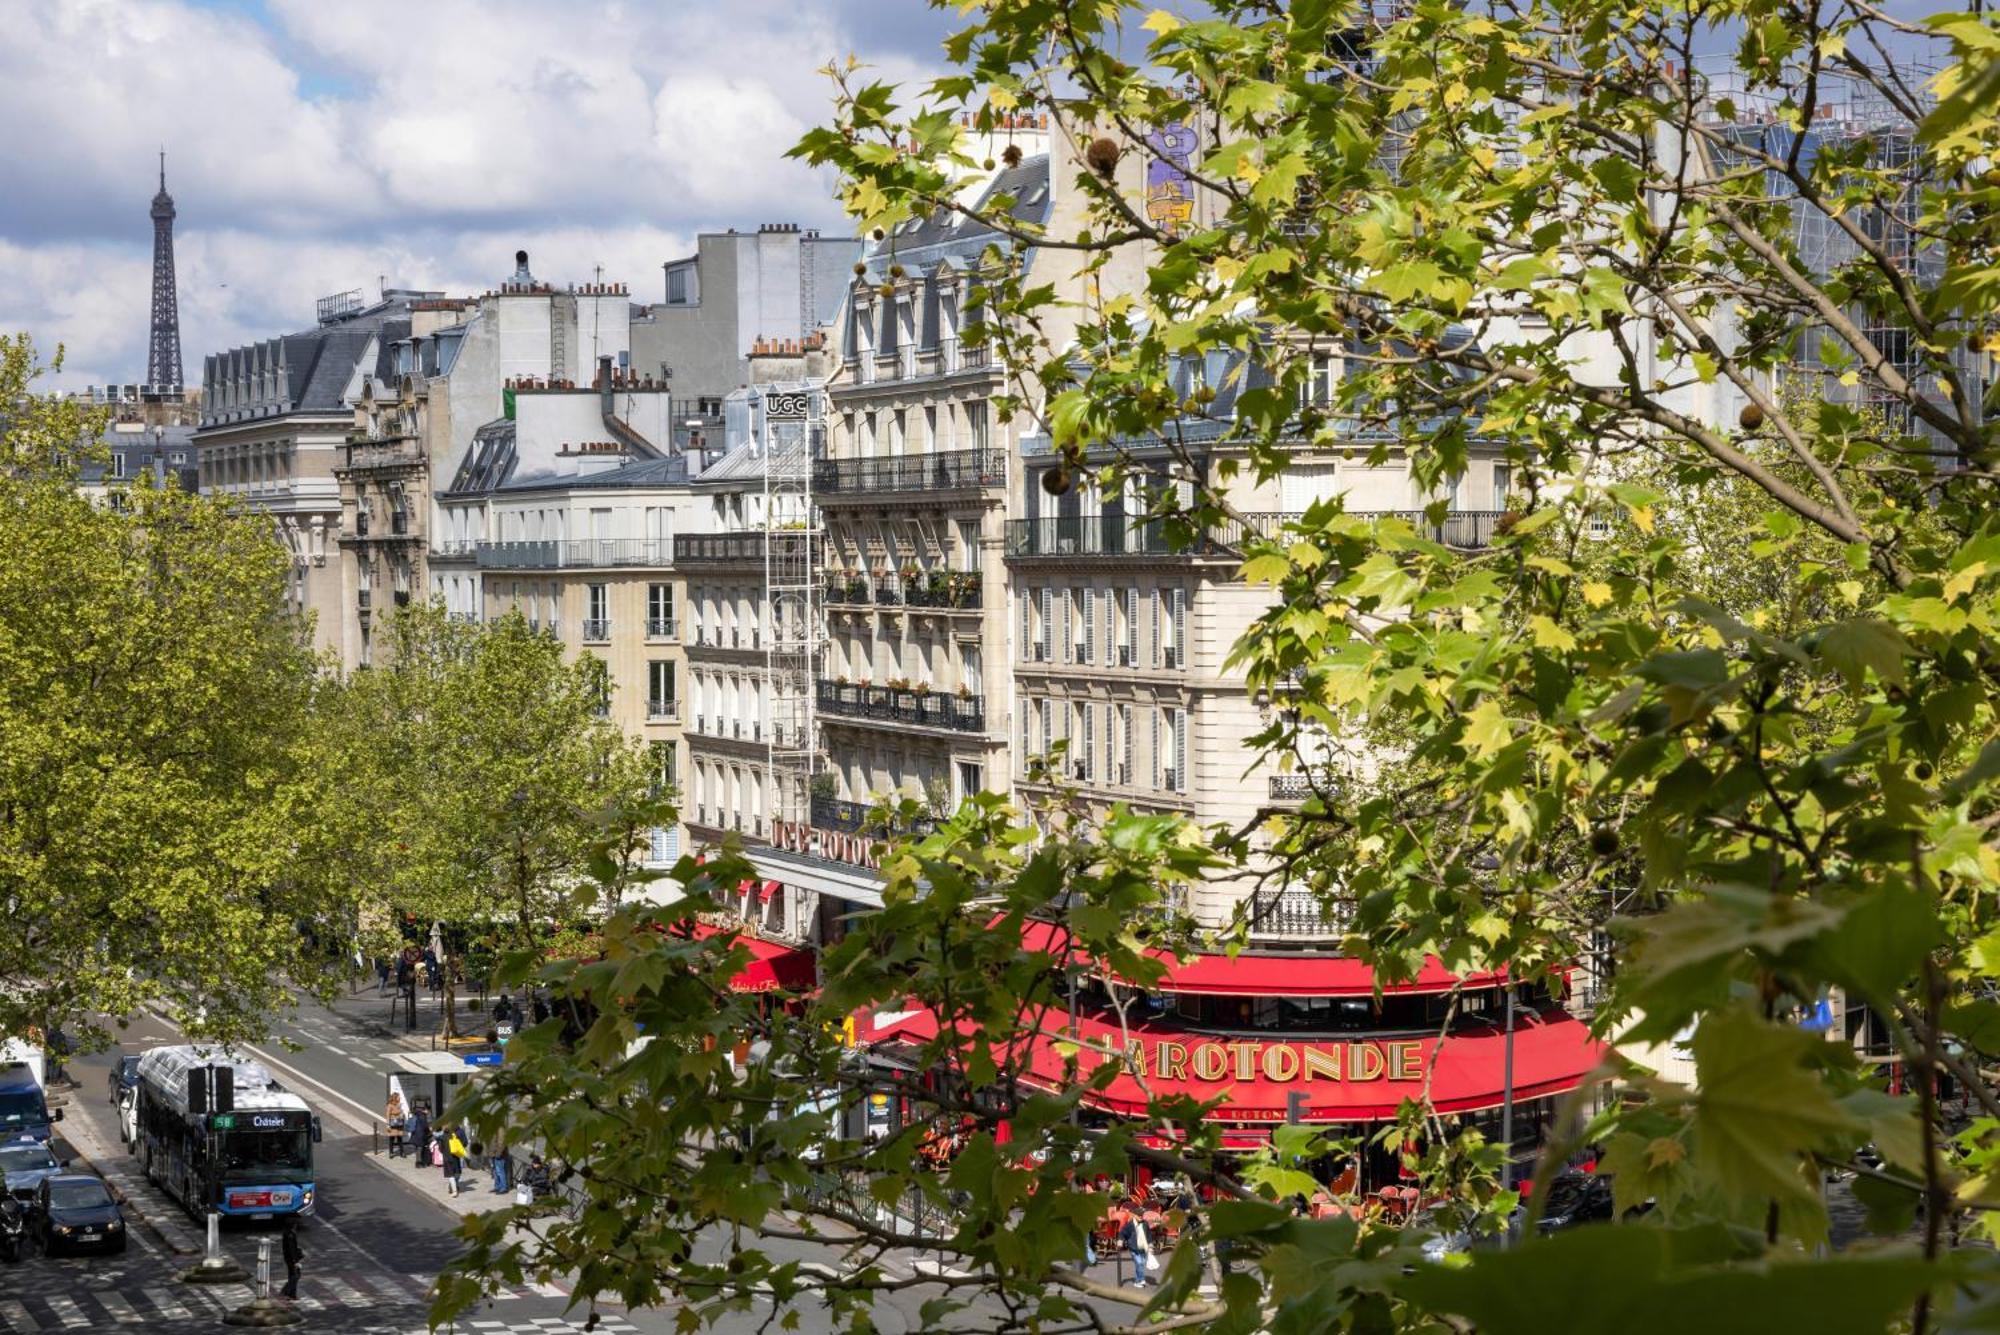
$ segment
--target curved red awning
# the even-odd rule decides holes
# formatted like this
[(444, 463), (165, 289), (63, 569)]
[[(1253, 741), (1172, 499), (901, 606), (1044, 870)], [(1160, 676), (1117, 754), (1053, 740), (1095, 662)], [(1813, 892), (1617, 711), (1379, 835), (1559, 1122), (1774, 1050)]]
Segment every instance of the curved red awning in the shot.
[[(1040, 1088), (1055, 1089), (1087, 1077), (1114, 1051), (1125, 1048), (1146, 1077), (1144, 1085), (1130, 1068), (1084, 1099), (1090, 1106), (1125, 1116), (1145, 1113), (1148, 1097), (1179, 1095), (1223, 1101), (1212, 1117), (1222, 1123), (1270, 1124), (1287, 1120), (1289, 1094), (1302, 1094), (1301, 1120), (1336, 1123), (1391, 1120), (1404, 1099), (1427, 1099), (1439, 1113), (1470, 1112), (1499, 1106), (1505, 1099), (1505, 1031), (1484, 1025), (1449, 1035), (1338, 1038), (1196, 1033), (1158, 1021), (1121, 1028), (1094, 1016), (1078, 1017), (1075, 1072), (1059, 1032), (1068, 1017), (1051, 1010), (1031, 1045), (1023, 1078)], [(1568, 1093), (1582, 1085), (1601, 1059), (1604, 1046), (1588, 1034), (1587, 1026), (1563, 1010), (1518, 1015), (1514, 1036), (1514, 1098), (1523, 1101)], [(896, 1038), (927, 1041), (939, 1031), (935, 1015), (922, 1011), (895, 1025)]]
[[(1164, 964), (1167, 971), (1155, 990), (1165, 993), (1257, 997), (1370, 997), (1375, 993), (1375, 972), (1367, 963), (1349, 957), (1302, 953), (1221, 955), (1204, 953), (1181, 963), (1171, 952), (1155, 949), (1147, 953)], [(1435, 956), (1427, 956), (1415, 979), (1385, 983), (1381, 991), (1390, 995), (1443, 994), (1462, 984), (1467, 989), (1495, 988), (1505, 983), (1505, 969), (1458, 974), (1451, 971)], [(1022, 927), (1022, 948), (1061, 956), (1067, 941), (1065, 929), (1057, 924), (1031, 920)]]
[(720, 935), (730, 935), (751, 954), (751, 962), (729, 979), (729, 990), (748, 993), (780, 991), (804, 994), (816, 987), (816, 962), (812, 950), (804, 947), (791, 947), (704, 923), (698, 923), (693, 926), (695, 939), (705, 939)]

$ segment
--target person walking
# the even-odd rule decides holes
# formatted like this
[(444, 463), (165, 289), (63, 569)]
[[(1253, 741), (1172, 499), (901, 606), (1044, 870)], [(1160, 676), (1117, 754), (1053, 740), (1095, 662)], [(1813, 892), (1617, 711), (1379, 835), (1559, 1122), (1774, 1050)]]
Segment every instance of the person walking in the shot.
[(448, 1195), (455, 1197), (459, 1194), (461, 1177), (466, 1149), (455, 1129), (448, 1129), (442, 1134), (441, 1165)]
[(1134, 1270), (1134, 1286), (1144, 1288), (1148, 1282), (1148, 1270), (1153, 1257), (1149, 1232), (1145, 1223), (1137, 1212), (1128, 1214), (1121, 1233), (1121, 1241), (1132, 1258)]
[(298, 1235), (297, 1219), (286, 1219), (282, 1243), (282, 1253), (287, 1273), (287, 1280), (282, 1291), (283, 1297), (292, 1301), (297, 1301), (303, 1254)]
[(385, 1122), (388, 1145), (388, 1157), (392, 1159), (399, 1156), (403, 1149), (407, 1127), (407, 1114), (400, 1092), (392, 1091), (385, 1108)]
[(386, 992), (390, 980), (391, 972), (389, 963), (386, 957), (378, 955), (375, 959), (375, 969), (378, 979), (378, 997)]
[(415, 1166), (420, 1168), (429, 1166), (432, 1135), (427, 1104), (419, 1100), (414, 1114), (409, 1121), (410, 1143), (415, 1155)]

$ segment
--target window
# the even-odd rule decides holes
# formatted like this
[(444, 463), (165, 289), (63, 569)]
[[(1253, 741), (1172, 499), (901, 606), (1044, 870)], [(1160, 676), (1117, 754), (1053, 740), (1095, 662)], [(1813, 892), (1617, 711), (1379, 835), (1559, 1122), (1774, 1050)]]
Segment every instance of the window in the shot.
[(959, 564), (958, 569), (964, 572), (975, 572), (979, 571), (980, 527), (979, 520), (959, 520), (958, 527), (959, 540), (958, 544)]
[(126, 455), (121, 451), (114, 451), (111, 457), (109, 475), (115, 479), (123, 479), (126, 475)]
[(1072, 775), (1077, 780), (1089, 783), (1093, 778), (1093, 764), (1095, 749), (1095, 720), (1097, 708), (1094, 703), (1086, 702), (1076, 706), (1076, 743), (1070, 756)]
[(1336, 356), (1326, 353), (1313, 353), (1308, 378), (1302, 392), (1302, 404), (1325, 408), (1332, 405), (1340, 371), (1340, 361)]
[(1185, 589), (1160, 589), (1154, 632), (1154, 642), (1157, 665), (1172, 670), (1186, 668), (1185, 615)]
[(647, 606), (647, 634), (649, 638), (670, 638), (675, 634), (674, 620), (674, 588), (670, 583), (653, 583), (648, 585)]
[(955, 780), (954, 808), (983, 791), (983, 770), (980, 762), (964, 761), (956, 761), (954, 768)]
[(610, 637), (608, 585), (601, 583), (586, 584), (586, 607), (582, 630), (582, 638), (586, 641), (605, 641)]
[(975, 699), (983, 696), (983, 677), (981, 651), (976, 644), (962, 645), (959, 681)]
[(1504, 462), (1497, 462), (1492, 465), (1492, 482), (1493, 508), (1497, 510), (1505, 508), (1511, 488), (1511, 465)]
[(654, 719), (672, 719), (678, 716), (676, 664), (670, 660), (651, 660), (648, 664), (648, 717)]
[(677, 743), (673, 741), (653, 741), (649, 747), (650, 789), (655, 797), (674, 792), (678, 786)]
[(974, 449), (983, 449), (988, 445), (987, 428), (987, 405), (981, 401), (965, 405), (968, 447)]

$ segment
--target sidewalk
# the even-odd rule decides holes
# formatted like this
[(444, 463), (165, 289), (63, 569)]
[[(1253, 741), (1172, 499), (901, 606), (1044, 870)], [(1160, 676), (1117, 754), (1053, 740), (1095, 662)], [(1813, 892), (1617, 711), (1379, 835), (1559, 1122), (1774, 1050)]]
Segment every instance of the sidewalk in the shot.
[[(411, 1030), (398, 998), (392, 993), (379, 993), (371, 976), (361, 988), (345, 992), (324, 1010), (337, 1017), (352, 1036), (406, 1049), (424, 1050), (443, 1046), (441, 1036), (442, 1005), (440, 995), (419, 991), (416, 1010), (416, 1027)], [(482, 1039), (491, 1021), (487, 1008), (472, 1010), (470, 1002), (478, 998), (475, 992), (472, 997), (459, 996), (454, 1007), (459, 1033)], [(300, 1015), (310, 1015), (321, 1011), (318, 1002), (302, 996)]]
[(481, 1159), (476, 1169), (468, 1165), (460, 1178), (461, 1190), (455, 1197), (447, 1192), (443, 1172), (435, 1166), (418, 1167), (409, 1152), (391, 1159), (385, 1149), (361, 1152), (359, 1156), (381, 1170), (394, 1175), (409, 1188), (449, 1212), (462, 1216), (503, 1208), (512, 1204), (512, 1192), (496, 1193), (491, 1191), (491, 1175)]

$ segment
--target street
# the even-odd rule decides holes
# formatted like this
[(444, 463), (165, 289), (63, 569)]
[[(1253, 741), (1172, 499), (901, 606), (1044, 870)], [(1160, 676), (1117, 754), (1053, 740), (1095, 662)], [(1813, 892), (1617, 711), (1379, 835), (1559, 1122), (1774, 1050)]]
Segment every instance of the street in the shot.
[[(430, 1281), (460, 1248), (452, 1232), (460, 1212), (443, 1199), (437, 1172), (372, 1157), (370, 1129), (383, 1101), (385, 1054), (398, 1049), (428, 1049), (428, 1031), (389, 1030), (386, 1001), (369, 989), (328, 1009), (309, 1003), (274, 1025), (270, 1040), (244, 1048), (321, 1115), (325, 1136), (314, 1157), (319, 1201), (300, 1229), (304, 1256), (299, 1305), (307, 1320), (293, 1329), (349, 1335), (414, 1335), (425, 1331)], [(148, 1015), (135, 1020), (118, 1050), (77, 1058), (70, 1065), (76, 1085), (55, 1095), (66, 1100), (56, 1151), (105, 1177), (126, 1202), (131, 1244), (123, 1255), (48, 1258), (34, 1252), (0, 1270), (0, 1335), (130, 1328), (176, 1333), (221, 1330), (223, 1315), (251, 1300), (249, 1284), (206, 1286), (182, 1282), (177, 1276), (201, 1257), (202, 1228), (146, 1180), (137, 1161), (121, 1145), (105, 1082), (118, 1051), (133, 1053), (184, 1038), (164, 1020)], [(550, 1335), (586, 1329), (587, 1310), (569, 1311), (561, 1289), (522, 1287), (491, 1298), (447, 1330), (467, 1335)], [(272, 1238), (275, 1289), (285, 1274), (276, 1254), (277, 1224), (229, 1221), (221, 1233), (225, 1253), (254, 1275), (259, 1235)], [(601, 1308), (595, 1330), (613, 1335), (663, 1335), (675, 1329), (675, 1308), (636, 1313)], [(921, 1331), (920, 1306), (942, 1291), (926, 1285), (888, 1295), (876, 1310), (883, 1331)], [(777, 1241), (767, 1251), (839, 1267), (836, 1248)], [(475, 1210), (504, 1200), (490, 1193), (485, 1172), (466, 1172), (464, 1204)], [(761, 1307), (716, 1325), (723, 1332), (757, 1331), (770, 1313)], [(916, 1274), (922, 1258), (891, 1255), (884, 1268), (893, 1279)], [(824, 1312), (805, 1308), (799, 1329), (831, 1330)]]

